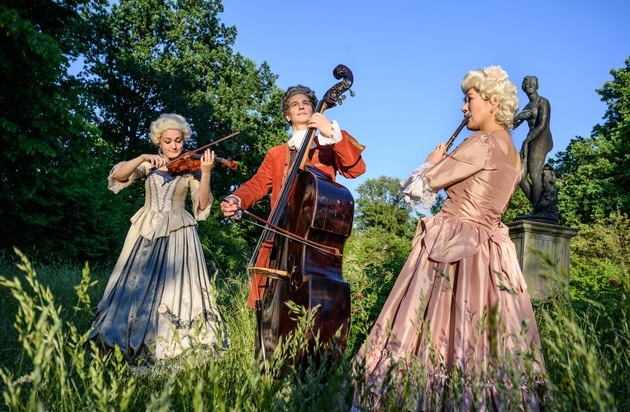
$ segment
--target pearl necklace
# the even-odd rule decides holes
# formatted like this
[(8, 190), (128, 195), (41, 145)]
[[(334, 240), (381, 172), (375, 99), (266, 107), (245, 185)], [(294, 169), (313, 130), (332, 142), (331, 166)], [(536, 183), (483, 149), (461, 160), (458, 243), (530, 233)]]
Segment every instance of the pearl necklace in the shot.
[(502, 127), (503, 128), (498, 128), (489, 132), (484, 131), (484, 133), (488, 134), (493, 135), (493, 133), (500, 131), (507, 131), (507, 129)]

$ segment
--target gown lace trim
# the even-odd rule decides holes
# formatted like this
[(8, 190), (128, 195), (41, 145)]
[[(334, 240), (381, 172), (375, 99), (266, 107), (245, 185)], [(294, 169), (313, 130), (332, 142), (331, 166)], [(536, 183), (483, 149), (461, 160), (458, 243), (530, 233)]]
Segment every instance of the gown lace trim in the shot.
[(435, 202), (437, 192), (431, 188), (424, 177), (425, 172), (431, 168), (433, 164), (425, 162), (415, 170), (405, 179), (400, 181), (401, 189), (402, 192), (405, 196), (405, 201), (412, 205), (413, 208), (421, 208), (427, 210), (429, 210)]

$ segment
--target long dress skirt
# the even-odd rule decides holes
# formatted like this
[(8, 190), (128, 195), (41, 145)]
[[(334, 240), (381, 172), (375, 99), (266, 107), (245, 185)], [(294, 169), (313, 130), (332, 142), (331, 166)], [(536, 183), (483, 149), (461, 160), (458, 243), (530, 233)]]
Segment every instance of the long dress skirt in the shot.
[[(461, 378), (458, 390), (463, 396), (457, 407), (448, 408), (443, 405), (439, 409), (468, 410), (502, 409), (490, 404), (503, 405), (509, 403), (502, 396), (500, 387), (507, 384), (505, 370), (523, 371), (524, 376), (517, 379), (523, 393), (520, 402), (527, 410), (538, 410), (538, 399), (530, 390), (536, 386), (525, 375), (538, 379), (544, 368), (533, 310), (519, 266), (514, 245), (510, 241), (505, 227), (495, 236), (481, 243), (473, 255), (451, 263), (436, 262), (428, 257), (425, 237), (432, 228), (448, 232), (450, 226), (461, 242), (461, 233), (468, 232), (453, 218), (438, 216), (420, 221), (412, 250), (368, 338), (357, 356), (367, 392), (374, 394), (356, 402), (370, 408), (377, 408), (380, 397), (388, 390), (400, 391), (400, 381), (409, 378), (413, 385), (419, 385), (414, 392), (415, 399), (405, 400), (417, 404), (420, 410), (432, 410), (443, 401), (444, 385), (453, 385), (455, 375)], [(445, 378), (450, 375), (450, 382)]]
[(158, 237), (151, 240), (143, 238), (133, 225), (129, 231), (121, 254), (110, 278), (103, 297), (98, 307), (90, 337), (109, 347), (117, 346), (130, 358), (139, 358), (150, 361), (159, 360), (175, 356), (191, 347), (203, 348), (215, 355), (228, 345), (227, 331), (215, 304), (213, 288), (209, 280), (201, 243), (196, 232), (196, 226), (185, 226), (164, 237)]

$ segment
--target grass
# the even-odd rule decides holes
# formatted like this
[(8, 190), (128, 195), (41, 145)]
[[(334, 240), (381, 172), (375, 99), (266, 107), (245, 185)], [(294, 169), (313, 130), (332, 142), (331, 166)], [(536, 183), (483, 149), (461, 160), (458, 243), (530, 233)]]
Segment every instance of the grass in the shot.
[[(299, 313), (300, 324), (294, 337), (286, 342), (276, 361), (264, 373), (253, 356), (255, 321), (252, 311), (246, 307), (247, 278), (216, 279), (219, 307), (229, 328), (231, 347), (219, 359), (208, 361), (195, 352), (149, 369), (130, 366), (118, 351), (103, 352), (86, 340), (95, 304), (100, 298), (109, 273), (108, 268), (77, 268), (70, 264), (44, 265), (37, 271), (26, 257), (17, 252), (17, 257), (5, 256), (0, 259), (0, 308), (2, 329), (0, 339), (0, 366), (1, 390), (6, 410), (17, 411), (322, 411), (348, 411), (353, 400), (352, 360), (358, 348), (356, 344), (349, 345), (342, 359), (324, 365), (306, 364), (300, 369), (282, 370), (282, 361), (305, 349), (305, 334), (310, 322), (309, 313)], [(606, 296), (616, 304), (605, 305), (592, 295), (590, 301), (571, 302), (565, 293), (552, 293), (550, 299), (536, 303), (535, 309), (543, 346), (548, 382), (547, 410), (560, 411), (591, 410), (603, 411), (630, 410), (630, 368), (627, 293), (628, 284), (627, 273), (625, 278), (612, 285)], [(396, 381), (396, 396), (385, 397), (382, 405), (385, 410), (412, 410), (425, 377), (422, 365), (415, 365), (406, 379)], [(450, 400), (461, 399), (462, 377), (453, 375), (448, 380)], [(366, 331), (365, 325), (352, 325), (350, 342), (363, 341)], [(512, 388), (503, 388), (505, 400), (515, 396)], [(511, 402), (509, 409), (519, 410), (518, 402)], [(362, 305), (371, 300), (361, 295)], [(353, 300), (362, 291), (353, 290)], [(558, 285), (555, 290), (563, 290), (567, 285)]]

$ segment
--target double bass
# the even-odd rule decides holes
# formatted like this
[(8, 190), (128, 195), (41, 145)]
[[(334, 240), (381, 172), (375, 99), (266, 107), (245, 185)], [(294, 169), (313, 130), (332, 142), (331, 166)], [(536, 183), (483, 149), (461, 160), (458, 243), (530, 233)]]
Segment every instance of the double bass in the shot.
[[(256, 350), (266, 366), (279, 344), (293, 333), (297, 326), (296, 315), (287, 303), (292, 302), (309, 311), (314, 311), (313, 326), (307, 331), (308, 346), (313, 349), (319, 341), (319, 349), (332, 350), (335, 354), (343, 353), (347, 340), (350, 322), (350, 286), (342, 277), (342, 261), (344, 245), (351, 232), (354, 214), (354, 199), (349, 190), (321, 171), (307, 164), (309, 152), (317, 129), (309, 128), (288, 172), (276, 202), (273, 206), (265, 227), (252, 257), (248, 271), (251, 275), (264, 275), (267, 279), (265, 291), (256, 308), (257, 326)], [(332, 73), (334, 77), (341, 80), (329, 89), (314, 111), (319, 113), (341, 103), (353, 82), (352, 72), (345, 65), (337, 65)]]

